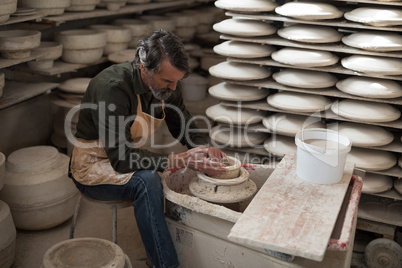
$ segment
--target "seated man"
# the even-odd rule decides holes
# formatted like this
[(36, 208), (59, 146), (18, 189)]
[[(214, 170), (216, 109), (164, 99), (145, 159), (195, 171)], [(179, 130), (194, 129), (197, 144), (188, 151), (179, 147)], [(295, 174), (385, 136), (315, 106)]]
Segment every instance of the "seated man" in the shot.
[[(176, 267), (180, 264), (164, 218), (163, 190), (160, 177), (157, 172), (167, 168), (186, 167), (212, 175), (222, 173), (224, 165), (219, 161), (226, 155), (217, 148), (201, 146), (207, 144), (203, 136), (199, 134), (190, 114), (184, 106), (179, 83), (189, 72), (188, 59), (182, 43), (175, 34), (163, 30), (152, 33), (149, 37), (139, 42), (134, 61), (113, 65), (102, 71), (91, 80), (81, 105), (76, 135), (76, 141), (72, 154), (69, 174), (80, 191), (90, 198), (101, 200), (131, 200), (133, 203), (136, 221), (149, 259), (153, 267)], [(155, 131), (164, 119), (171, 134), (190, 149), (184, 153), (174, 154), (159, 154), (146, 151), (141, 148), (150, 135)]]

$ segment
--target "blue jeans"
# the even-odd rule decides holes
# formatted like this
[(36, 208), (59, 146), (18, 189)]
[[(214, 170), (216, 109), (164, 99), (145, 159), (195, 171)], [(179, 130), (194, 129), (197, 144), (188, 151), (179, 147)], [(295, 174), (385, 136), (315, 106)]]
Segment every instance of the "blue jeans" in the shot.
[(88, 197), (99, 200), (112, 200), (116, 201), (125, 200), (131, 200), (133, 203), (135, 216), (139, 231), (149, 259), (154, 267), (166, 268), (177, 267), (179, 263), (176, 251), (167, 226), (164, 216), (164, 208), (163, 189), (160, 176), (155, 172), (148, 170), (142, 170), (134, 173), (129, 182), (123, 185), (112, 185), (108, 184), (96, 185), (83, 185), (72, 178), (79, 191)]

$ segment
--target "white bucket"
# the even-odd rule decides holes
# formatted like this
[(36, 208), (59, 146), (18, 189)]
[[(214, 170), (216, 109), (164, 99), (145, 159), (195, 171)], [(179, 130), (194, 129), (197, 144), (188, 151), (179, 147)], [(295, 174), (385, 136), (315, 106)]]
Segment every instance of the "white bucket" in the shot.
[(295, 141), (297, 148), (297, 165), (296, 170), (297, 176), (304, 180), (314, 183), (323, 184), (334, 184), (339, 182), (342, 178), (347, 155), (351, 148), (351, 143), (349, 139), (335, 131), (321, 128), (304, 129), (296, 134)]

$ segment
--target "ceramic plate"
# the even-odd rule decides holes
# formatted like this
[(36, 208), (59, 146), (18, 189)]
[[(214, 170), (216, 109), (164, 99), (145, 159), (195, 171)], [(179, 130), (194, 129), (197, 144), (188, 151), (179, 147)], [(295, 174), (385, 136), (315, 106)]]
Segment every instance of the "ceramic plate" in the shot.
[(231, 10), (235, 11), (256, 12), (267, 12), (272, 11), (278, 6), (275, 2), (274, 0), (221, 0), (217, 0), (219, 1), (215, 1), (215, 6), (221, 9)]
[(391, 80), (373, 78), (365, 77), (359, 77), (349, 77), (336, 83), (336, 87), (341, 91), (354, 95), (369, 98), (397, 98), (402, 96), (402, 86), (396, 82)]
[(325, 124), (321, 122), (318, 118), (309, 117), (298, 115), (285, 114), (281, 113), (277, 113), (267, 117), (265, 117), (262, 122), (263, 124), (270, 132), (282, 135), (293, 137), (300, 131), (304, 129), (313, 128), (325, 128)]
[(271, 24), (261, 21), (249, 19), (226, 19), (213, 25), (213, 29), (217, 32), (221, 33), (226, 34), (241, 36), (265, 36), (274, 34), (276, 32), (276, 28)]
[(371, 51), (387, 52), (388, 51), (398, 51), (402, 50), (402, 36), (398, 33), (375, 31), (363, 31), (351, 34), (342, 38), (342, 42), (348, 46), (366, 50)]
[(278, 93), (268, 96), (267, 101), (270, 105), (274, 107), (279, 109), (300, 112), (314, 112), (323, 111), (329, 108), (331, 103), (330, 99), (326, 98), (327, 97), (317, 95), (292, 92), (278, 92)]
[(336, 7), (330, 4), (324, 3), (302, 2), (291, 2), (283, 4), (284, 5), (275, 8), (275, 12), (280, 15), (288, 17), (291, 17), (303, 20), (317, 20), (332, 19), (339, 18), (343, 16), (343, 12)]
[(402, 75), (402, 59), (385, 57), (371, 56), (357, 55), (353, 55), (342, 59), (341, 62), (342, 66), (348, 69), (359, 72), (368, 73), (380, 74), (385, 75)]
[(361, 168), (367, 170), (377, 171), (378, 170), (384, 170), (388, 169), (392, 167), (396, 164), (397, 160), (394, 154), (390, 152), (371, 149), (357, 148), (352, 148), (350, 152), (348, 153), (346, 161), (355, 163), (356, 167)]
[(327, 51), (322, 51), (314, 50), (299, 48), (292, 48), (286, 47), (272, 53), (271, 55), (272, 59), (280, 63), (296, 66), (303, 67), (312, 67), (329, 66), (338, 63), (338, 57), (332, 53)]
[(343, 35), (333, 28), (324, 26), (318, 26), (308, 25), (296, 24), (282, 28), (277, 31), (277, 34), (283, 38), (294, 41), (308, 43), (327, 43), (340, 42)]
[(290, 137), (283, 136), (277, 135), (275, 135), (270, 137), (264, 141), (264, 146), (265, 150), (274, 155), (279, 157), (283, 157), (287, 154), (292, 153), (296, 153), (297, 149), (294, 138)]
[(372, 194), (379, 193), (387, 191), (391, 189), (393, 185), (393, 180), (391, 177), (383, 175), (367, 173), (364, 178), (362, 192), (368, 194)]
[(270, 135), (266, 133), (251, 132), (247, 132), (243, 129), (236, 128), (228, 126), (217, 125), (210, 130), (209, 134), (212, 140), (223, 145), (235, 147), (253, 147), (262, 144), (267, 138)]
[(357, 100), (343, 99), (344, 100), (334, 102), (331, 107), (332, 111), (339, 116), (354, 120), (365, 122), (390, 122), (396, 120), (400, 117), (401, 113), (398, 109), (389, 104), (381, 103), (377, 103)]
[(240, 41), (227, 41), (217, 45), (213, 48), (214, 52), (220, 55), (229, 57), (246, 58), (254, 58), (265, 57), (270, 56), (273, 51), (276, 51), (272, 46), (253, 43), (244, 42)]
[(135, 57), (136, 50), (134, 49), (126, 49), (128, 50), (124, 50), (112, 53), (108, 55), (108, 60), (114, 63), (122, 63), (126, 61), (133, 61)]
[(331, 87), (335, 85), (338, 79), (333, 75), (329, 73), (324, 72), (304, 70), (290, 69), (284, 69), (280, 71), (273, 74), (272, 76), (275, 81), (281, 84), (288, 86), (300, 88), (322, 88)]
[(338, 132), (342, 134), (348, 138), (352, 142), (353, 146), (361, 146), (365, 147), (376, 146), (383, 146), (388, 144), (392, 142), (395, 136), (389, 131), (382, 127), (364, 124), (348, 122), (340, 122), (339, 124), (335, 124), (330, 126), (329, 128)]
[(269, 95), (270, 90), (265, 88), (260, 89), (256, 87), (247, 86), (231, 84), (226, 82), (222, 82), (209, 88), (209, 94), (213, 97), (217, 99), (229, 101), (250, 101), (259, 100), (263, 99)]
[(69, 79), (61, 83), (58, 88), (63, 91), (70, 93), (83, 94), (85, 93), (88, 86), (91, 80), (91, 78), (83, 77), (79, 77), (81, 78), (75, 78)]
[(261, 67), (257, 65), (253, 64), (241, 63), (225, 61), (225, 62), (220, 63), (209, 68), (209, 73), (214, 76), (219, 78), (235, 80), (241, 81), (250, 80), (263, 79), (268, 77), (272, 74), (269, 69), (263, 66)]
[(251, 109), (244, 109), (235, 107), (231, 107), (225, 106), (221, 104), (217, 104), (206, 109), (206, 115), (213, 120), (217, 122), (230, 124), (241, 125), (246, 125), (253, 124), (261, 122), (267, 112), (263, 111), (259, 111)]
[(344, 14), (344, 17), (348, 20), (374, 26), (385, 26), (402, 25), (402, 11), (401, 9), (386, 7), (361, 7), (353, 10)]

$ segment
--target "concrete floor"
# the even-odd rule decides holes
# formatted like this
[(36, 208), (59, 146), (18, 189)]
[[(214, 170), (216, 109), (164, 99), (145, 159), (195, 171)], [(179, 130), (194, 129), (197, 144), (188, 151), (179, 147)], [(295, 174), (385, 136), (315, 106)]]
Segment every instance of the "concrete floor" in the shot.
[[(43, 257), (48, 249), (55, 244), (65, 240), (69, 239), (71, 219), (60, 225), (50, 229), (41, 231), (27, 231), (17, 230), (16, 249), (15, 260), (11, 268), (38, 268), (43, 267), (42, 264)], [(146, 253), (140, 237), (134, 216), (133, 208), (123, 208), (118, 210), (117, 233), (117, 243), (128, 256), (134, 268), (146, 268)], [(84, 200), (82, 200), (74, 237), (93, 237), (100, 238), (112, 241), (112, 210), (96, 206)]]

